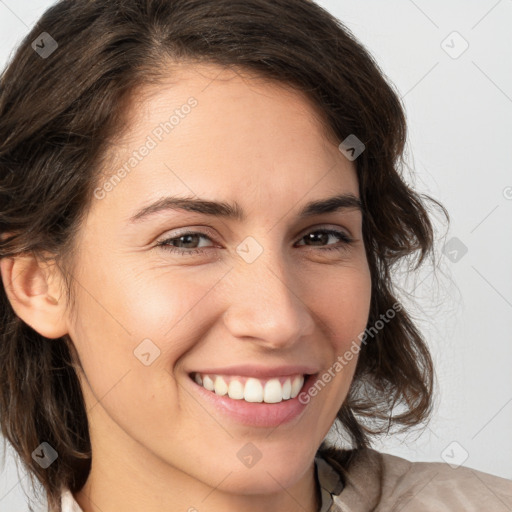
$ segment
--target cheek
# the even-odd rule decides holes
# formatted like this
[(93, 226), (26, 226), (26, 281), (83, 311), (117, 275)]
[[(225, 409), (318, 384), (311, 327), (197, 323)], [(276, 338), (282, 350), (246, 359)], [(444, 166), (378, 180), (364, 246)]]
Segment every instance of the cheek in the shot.
[(151, 339), (163, 351), (168, 351), (164, 340), (172, 339), (175, 347), (180, 341), (175, 339), (175, 333), (179, 332), (183, 325), (199, 314), (207, 315), (202, 300), (223, 274), (220, 269), (201, 273), (191, 267), (171, 267), (163, 261), (161, 266), (134, 263), (127, 259), (122, 265), (114, 261), (106, 262), (97, 269), (91, 269), (86, 278), (82, 276), (86, 291), (80, 290), (80, 312), (78, 316), (81, 321), (85, 339), (108, 339), (108, 344), (104, 344), (103, 348), (108, 351), (127, 351), (131, 353), (142, 340)]
[(221, 269), (201, 273), (191, 267), (184, 267), (179, 269), (162, 266), (158, 268), (138, 267), (128, 261), (121, 265), (112, 261), (99, 264), (94, 268), (83, 268), (79, 280), (84, 285), (77, 290), (77, 320), (70, 334), (76, 346), (89, 384), (96, 399), (106, 394), (119, 381), (125, 388), (133, 378), (134, 384), (131, 393), (151, 396), (151, 387), (168, 385), (174, 365), (182, 355), (186, 354), (211, 324), (210, 317), (214, 315), (211, 303), (205, 298), (226, 271)]
[(126, 292), (121, 314), (127, 317), (132, 329), (132, 338), (140, 340), (149, 338), (157, 345), (166, 361), (170, 370), (173, 363), (197, 342), (215, 319), (216, 310), (209, 297), (215, 294), (215, 288), (225, 273), (224, 267), (212, 266), (207, 270), (185, 266), (181, 268), (172, 267), (168, 265), (160, 268), (146, 268), (138, 275), (136, 271), (134, 282)]
[(369, 315), (371, 299), (371, 279), (368, 267), (362, 264), (357, 266), (347, 266), (343, 268), (333, 269), (324, 275), (319, 275), (308, 281), (309, 295), (315, 299), (311, 304), (311, 308), (323, 321), (324, 327), (329, 330), (325, 334), (330, 338), (338, 353), (344, 352), (347, 345), (365, 329)]
[(331, 411), (336, 411), (341, 405), (349, 389), (356, 367), (361, 344), (360, 340), (367, 326), (371, 299), (371, 279), (369, 269), (365, 264), (360, 266), (348, 267), (334, 272), (328, 278), (318, 279), (312, 291), (315, 298), (313, 310), (321, 321), (318, 327), (323, 329), (326, 339), (330, 340), (330, 350), (328, 360), (328, 366), (318, 378), (317, 389), (330, 388)]

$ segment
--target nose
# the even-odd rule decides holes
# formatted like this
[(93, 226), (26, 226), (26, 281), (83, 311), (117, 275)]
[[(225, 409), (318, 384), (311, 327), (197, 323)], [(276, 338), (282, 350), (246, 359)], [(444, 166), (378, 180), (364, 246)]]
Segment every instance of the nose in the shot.
[[(283, 260), (265, 250), (257, 260), (249, 264), (242, 261), (237, 263), (235, 268), (230, 273), (229, 293), (228, 306), (223, 316), (225, 326), (232, 336), (239, 338), (251, 338), (252, 341), (268, 348), (277, 349), (285, 349), (291, 347), (300, 339), (313, 333), (315, 324), (312, 314), (303, 299), (300, 287), (300, 280), (291, 267), (287, 268)], [(306, 292), (302, 285), (302, 293)]]

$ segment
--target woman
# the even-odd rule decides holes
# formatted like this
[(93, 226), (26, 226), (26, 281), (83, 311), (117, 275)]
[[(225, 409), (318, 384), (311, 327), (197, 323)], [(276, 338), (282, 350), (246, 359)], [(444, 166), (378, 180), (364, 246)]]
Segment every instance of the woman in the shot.
[[(394, 294), (391, 276), (394, 265), (405, 260), (418, 267), (432, 251), (433, 232), (424, 200), (403, 182), (398, 171), (407, 132), (401, 103), (367, 52), (335, 18), (309, 0), (62, 0), (45, 13), (17, 51), (2, 78), (0, 95), (1, 303), (0, 415), (3, 433), (45, 490), (50, 511), (239, 511), (501, 510), (512, 505), (512, 482), (476, 471), (437, 463), (414, 463), (370, 449), (372, 437), (391, 428), (418, 425), (429, 417), (432, 403), (433, 367), (424, 340)], [(335, 422), (351, 442), (344, 450), (328, 445), (325, 437)]]

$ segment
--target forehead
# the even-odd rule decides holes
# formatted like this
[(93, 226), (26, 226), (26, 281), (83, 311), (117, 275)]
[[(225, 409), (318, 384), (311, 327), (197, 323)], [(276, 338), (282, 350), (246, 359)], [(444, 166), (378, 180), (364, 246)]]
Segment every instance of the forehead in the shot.
[(127, 201), (135, 197), (145, 202), (165, 194), (194, 194), (204, 197), (215, 195), (217, 199), (259, 200), (267, 204), (278, 196), (280, 201), (297, 203), (302, 196), (317, 189), (316, 196), (322, 196), (324, 192), (349, 192), (359, 195), (354, 165), (339, 152), (334, 138), (323, 121), (323, 114), (305, 94), (288, 86), (237, 70), (227, 69), (211, 64), (176, 66), (166, 81), (140, 89), (134, 94), (129, 105), (127, 129), (118, 138), (113, 149), (113, 157), (104, 175), (111, 176), (123, 167), (122, 177), (107, 196), (110, 202), (116, 197)]
[[(186, 136), (191, 143), (197, 142), (192, 137), (208, 136), (208, 140), (220, 139), (228, 135), (233, 142), (245, 141), (251, 147), (258, 141), (247, 140), (247, 135), (259, 135), (262, 142), (279, 134), (279, 143), (286, 137), (309, 135), (302, 140), (302, 144), (322, 142), (327, 139), (333, 144), (337, 143), (336, 138), (328, 126), (325, 113), (304, 93), (287, 84), (268, 79), (243, 69), (222, 67), (214, 64), (181, 64), (172, 67), (169, 76), (161, 78), (157, 85), (145, 85), (133, 91), (127, 103), (128, 128), (117, 140), (121, 143), (144, 137), (150, 127), (158, 131), (160, 123), (171, 120), (172, 132), (162, 134), (167, 141), (179, 144)], [(186, 105), (193, 101), (198, 104), (191, 109)]]

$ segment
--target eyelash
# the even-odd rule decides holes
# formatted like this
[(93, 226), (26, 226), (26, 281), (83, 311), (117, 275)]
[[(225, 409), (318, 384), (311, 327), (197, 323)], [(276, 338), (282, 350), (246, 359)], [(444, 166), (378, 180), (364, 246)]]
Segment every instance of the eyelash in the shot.
[[(200, 232), (185, 232), (176, 237), (163, 240), (157, 243), (157, 247), (161, 247), (165, 250), (182, 255), (191, 255), (204, 253), (208, 248), (200, 248), (190, 249), (178, 248), (168, 244), (185, 236), (192, 235), (198, 235), (201, 237), (211, 240), (211, 238), (205, 234)], [(342, 240), (343, 244), (342, 246), (326, 247), (317, 247), (322, 251), (331, 251), (333, 250), (342, 251), (346, 250), (348, 245), (352, 244), (355, 241), (345, 233), (341, 231), (330, 229), (316, 229), (305, 234), (300, 240), (304, 239), (308, 234), (315, 233), (323, 233), (336, 236)]]

